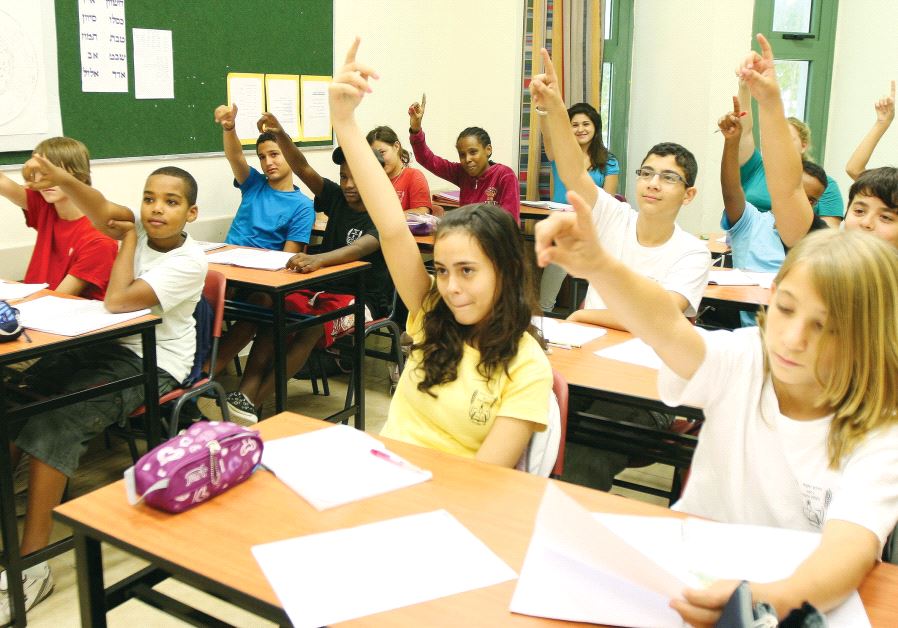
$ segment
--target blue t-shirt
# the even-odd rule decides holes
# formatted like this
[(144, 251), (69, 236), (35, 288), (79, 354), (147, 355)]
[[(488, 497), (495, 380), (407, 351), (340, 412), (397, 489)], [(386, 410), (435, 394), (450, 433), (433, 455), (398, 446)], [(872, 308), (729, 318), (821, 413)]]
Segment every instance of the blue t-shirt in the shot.
[(254, 168), (250, 168), (249, 174), (242, 184), (234, 183), (241, 191), (242, 199), (226, 238), (226, 243), (242, 246), (248, 246), (273, 250), (283, 250), (286, 240), (308, 244), (315, 217), (313, 202), (294, 186), (293, 191), (280, 191), (272, 188), (265, 177)]
[[(762, 212), (769, 212), (771, 207), (771, 200), (766, 183), (766, 177), (761, 155), (757, 148), (748, 161), (740, 167), (740, 177), (746, 200)], [(831, 177), (827, 176), (827, 187), (813, 210), (819, 216), (835, 216), (840, 218), (844, 217), (844, 204), (837, 182)]]
[[(587, 172), (598, 187), (602, 187), (606, 176), (617, 175), (620, 173), (619, 164), (616, 158), (609, 154), (604, 173), (597, 169), (591, 169)], [(566, 188), (558, 174), (555, 161), (550, 161), (554, 185), (552, 201), (562, 203), (567, 203), (566, 194)]]
[[(777, 272), (784, 261), (785, 253), (781, 239), (774, 225), (774, 215), (770, 212), (761, 212), (753, 205), (747, 202), (741, 218), (734, 225), (730, 225), (725, 210), (722, 214), (720, 224), (722, 228), (727, 230), (730, 240), (734, 268), (756, 272)], [(740, 311), (740, 320), (743, 327), (756, 325), (755, 316), (752, 312)]]

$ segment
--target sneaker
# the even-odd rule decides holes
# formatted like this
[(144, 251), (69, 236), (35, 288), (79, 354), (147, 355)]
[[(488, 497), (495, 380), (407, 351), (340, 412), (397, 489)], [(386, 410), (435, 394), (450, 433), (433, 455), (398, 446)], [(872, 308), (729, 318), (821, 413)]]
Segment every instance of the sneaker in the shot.
[(217, 398), (203, 397), (199, 397), (196, 404), (203, 417), (209, 420), (216, 421), (222, 421), (222, 413), (220, 407), (219, 409)]
[[(50, 569), (45, 562), (37, 575), (23, 574), (23, 584), (26, 613), (37, 604), (48, 597), (52, 593), (54, 585)], [(0, 624), (5, 625), (11, 623), (10, 600), (8, 593), (8, 585), (5, 570), (0, 579)]]
[(245, 426), (249, 426), (258, 422), (258, 417), (255, 407), (250, 400), (245, 394), (238, 391), (235, 391), (227, 394), (226, 398), (231, 421)]

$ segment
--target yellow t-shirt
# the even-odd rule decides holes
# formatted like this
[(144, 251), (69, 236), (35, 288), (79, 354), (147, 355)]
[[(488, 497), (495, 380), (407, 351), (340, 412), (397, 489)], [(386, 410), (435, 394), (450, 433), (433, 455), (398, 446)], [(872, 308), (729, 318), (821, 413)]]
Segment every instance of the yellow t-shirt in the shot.
[[(420, 367), (422, 355), (420, 350), (413, 351), (406, 364), (389, 408), (388, 419), (380, 435), (464, 457), (474, 457), (488, 434), (497, 416), (509, 417), (533, 422), (545, 429), (547, 422), (549, 396), (552, 386), (552, 372), (548, 359), (536, 340), (528, 333), (524, 333), (520, 340), (517, 354), (509, 364), (508, 373), (503, 370), (488, 381), (477, 371), (481, 352), (466, 344), (458, 367), (456, 380), (430, 389), (436, 397), (418, 390), (417, 385), (423, 378), (423, 371)], [(423, 308), (413, 317), (409, 317), (407, 330), (417, 344), (422, 342), (424, 313)]]

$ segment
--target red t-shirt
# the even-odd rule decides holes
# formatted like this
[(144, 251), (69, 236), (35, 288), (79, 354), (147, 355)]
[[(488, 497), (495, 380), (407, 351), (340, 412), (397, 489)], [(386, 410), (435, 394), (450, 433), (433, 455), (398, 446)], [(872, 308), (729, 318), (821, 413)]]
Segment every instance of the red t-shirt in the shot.
[(118, 245), (116, 241), (97, 230), (86, 216), (71, 221), (61, 219), (52, 204), (47, 203), (38, 192), (26, 189), (27, 199), (26, 224), (37, 231), (36, 243), (25, 276), (25, 283), (47, 283), (51, 289), (55, 289), (69, 273), (88, 284), (81, 296), (99, 300), (104, 298), (112, 266), (118, 250)]
[(413, 208), (426, 207), (432, 209), (432, 203), (430, 191), (426, 179), (421, 171), (410, 167), (405, 167), (397, 177), (391, 180), (393, 186), (396, 191), (403, 210), (406, 211)]

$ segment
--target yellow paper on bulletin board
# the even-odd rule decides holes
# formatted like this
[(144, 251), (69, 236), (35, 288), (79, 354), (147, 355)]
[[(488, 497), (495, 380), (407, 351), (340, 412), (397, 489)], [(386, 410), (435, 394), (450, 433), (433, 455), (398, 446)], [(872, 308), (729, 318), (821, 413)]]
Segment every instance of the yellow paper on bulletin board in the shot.
[(236, 104), (238, 109), (235, 125), (236, 132), (241, 144), (255, 144), (256, 140), (259, 135), (256, 124), (265, 109), (265, 75), (260, 73), (227, 73), (227, 83), (228, 105)]
[(322, 76), (302, 75), (301, 80), (301, 108), (302, 116), (300, 141), (323, 141), (332, 139), (332, 129), (328, 99), (328, 86), (332, 80), (332, 76)]
[(292, 138), (298, 138), (300, 134), (300, 113), (299, 108), (300, 98), (299, 75), (265, 74), (266, 110), (274, 115), (279, 122), (282, 129)]

